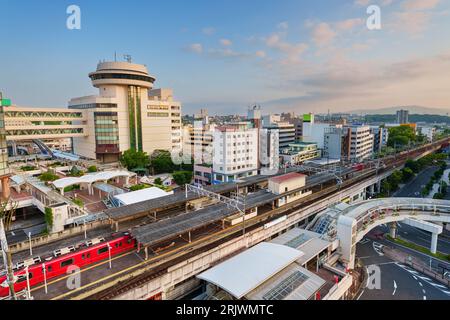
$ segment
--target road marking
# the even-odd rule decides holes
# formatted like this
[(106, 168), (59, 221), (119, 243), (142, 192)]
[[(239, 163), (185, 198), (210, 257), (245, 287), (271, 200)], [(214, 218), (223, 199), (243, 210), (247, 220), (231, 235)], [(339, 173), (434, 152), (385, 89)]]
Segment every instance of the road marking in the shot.
[[(423, 285), (420, 281), (419, 284), (422, 288), (423, 286)], [(416, 279), (417, 279), (417, 278), (416, 277)]]
[(397, 285), (395, 279), (393, 282), (394, 286), (394, 290), (392, 294), (393, 295), (395, 295), (397, 289)]
[(382, 254), (382, 248), (385, 246), (381, 244), (376, 242), (373, 242), (372, 245), (375, 252), (380, 256), (384, 256), (383, 252)]
[(418, 280), (416, 276), (413, 275), (414, 280)]
[[(423, 280), (436, 289), (448, 295), (450, 295), (450, 291), (448, 291), (441, 288), (444, 287), (440, 284), (435, 283), (430, 279), (426, 277), (420, 276), (417, 277)], [(412, 273), (418, 274), (415, 270), (411, 270), (411, 269), (397, 262), (396, 265), (408, 272), (412, 274), (414, 274)], [(419, 283), (420, 285), (420, 282)]]
[(427, 300), (426, 296), (423, 296), (423, 300)]
[(426, 292), (423, 288), (422, 290), (423, 294), (426, 294)]
[(363, 289), (361, 293), (358, 297), (357, 300), (360, 300), (361, 297), (365, 291), (365, 289)]

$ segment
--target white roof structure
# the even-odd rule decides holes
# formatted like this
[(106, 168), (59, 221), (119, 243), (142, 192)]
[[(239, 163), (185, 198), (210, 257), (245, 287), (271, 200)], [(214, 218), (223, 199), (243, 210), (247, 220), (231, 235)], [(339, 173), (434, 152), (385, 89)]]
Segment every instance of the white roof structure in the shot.
[(59, 179), (53, 182), (53, 185), (58, 189), (62, 189), (72, 185), (83, 184), (90, 184), (101, 181), (107, 181), (114, 178), (121, 177), (130, 177), (134, 175), (134, 174), (127, 171), (105, 171), (91, 174), (87, 174), (83, 176), (79, 177), (70, 177)]
[(196, 277), (214, 284), (221, 288), (235, 297), (240, 299), (301, 257), (303, 253), (295, 249), (282, 245), (267, 242), (263, 242), (212, 268), (204, 272)]
[(167, 192), (159, 188), (155, 187), (148, 188), (132, 192), (125, 193), (113, 196), (117, 200), (118, 200), (121, 205), (128, 205), (140, 202), (154, 199), (162, 197), (173, 194), (173, 191)]

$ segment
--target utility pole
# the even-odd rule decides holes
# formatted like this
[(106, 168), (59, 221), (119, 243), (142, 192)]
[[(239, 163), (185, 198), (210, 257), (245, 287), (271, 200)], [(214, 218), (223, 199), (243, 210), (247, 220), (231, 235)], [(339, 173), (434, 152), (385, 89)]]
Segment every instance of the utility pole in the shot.
[(12, 262), (11, 255), (7, 241), (3, 222), (3, 216), (1, 212), (0, 215), (0, 239), (2, 250), (3, 259), (3, 263), (6, 269), (6, 273), (8, 284), (10, 290), (10, 294), (13, 300), (17, 300), (17, 298), (16, 294), (14, 290), (14, 276), (12, 268)]

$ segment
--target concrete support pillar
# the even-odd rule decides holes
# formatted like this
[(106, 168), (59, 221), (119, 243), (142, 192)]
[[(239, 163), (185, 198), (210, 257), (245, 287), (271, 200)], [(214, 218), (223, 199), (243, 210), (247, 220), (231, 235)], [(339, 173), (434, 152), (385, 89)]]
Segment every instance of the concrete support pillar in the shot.
[(10, 190), (9, 177), (4, 177), (1, 179), (2, 189), (2, 198), (4, 199), (8, 199), (10, 196)]
[(189, 238), (189, 243), (191, 243), (191, 233), (189, 230), (188, 237), (189, 237), (188, 240)]
[(119, 222), (115, 221), (117, 222), (114, 222), (115, 232), (118, 232), (119, 230)]
[(376, 187), (376, 192), (379, 193), (381, 192), (381, 180), (377, 182)]
[(392, 222), (390, 225), (390, 236), (395, 239), (396, 238), (397, 230), (397, 224), (396, 222)]
[(60, 191), (60, 193), (63, 197), (64, 195), (64, 188), (61, 188)]
[(432, 233), (431, 247), (430, 249), (431, 253), (436, 254), (437, 250), (438, 234), (436, 233)]
[(371, 185), (369, 188), (369, 192), (372, 197), (375, 193), (375, 185)]
[(144, 250), (145, 256), (145, 260), (148, 260), (148, 247), (145, 247)]

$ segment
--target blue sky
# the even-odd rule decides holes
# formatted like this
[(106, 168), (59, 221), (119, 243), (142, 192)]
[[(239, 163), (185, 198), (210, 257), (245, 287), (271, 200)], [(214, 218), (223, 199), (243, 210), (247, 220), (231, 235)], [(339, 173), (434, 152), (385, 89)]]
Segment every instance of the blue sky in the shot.
[[(2, 42), (0, 53), (0, 89), (18, 105), (42, 107), (65, 107), (69, 98), (96, 93), (86, 74), (94, 70), (99, 59), (113, 60), (115, 51), (121, 60), (123, 54), (131, 54), (134, 62), (148, 65), (150, 73), (157, 77), (156, 87), (173, 87), (175, 97), (183, 103), (185, 113), (192, 113), (202, 108), (208, 108), (211, 113), (244, 113), (247, 106), (257, 102), (267, 111), (321, 112), (408, 105), (418, 105), (450, 109), (450, 18), (450, 2), (442, 0), (323, 0), (310, 1), (290, 0), (232, 0), (148, 1), (138, 0), (116, 1), (44, 0), (38, 1), (0, 0), (0, 35)], [(369, 31), (366, 26), (366, 8), (373, 3), (381, 8), (382, 30)], [(73, 3), (81, 8), (81, 30), (67, 30), (66, 25), (66, 7)]]

